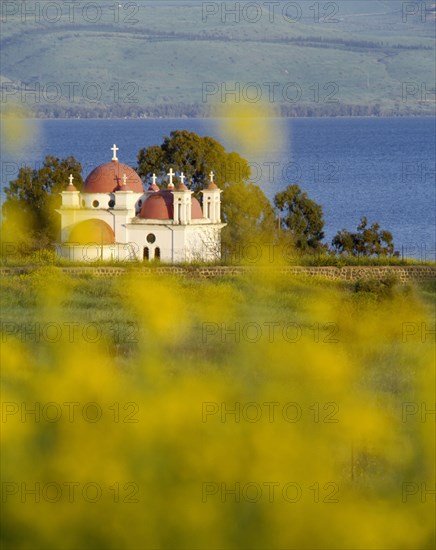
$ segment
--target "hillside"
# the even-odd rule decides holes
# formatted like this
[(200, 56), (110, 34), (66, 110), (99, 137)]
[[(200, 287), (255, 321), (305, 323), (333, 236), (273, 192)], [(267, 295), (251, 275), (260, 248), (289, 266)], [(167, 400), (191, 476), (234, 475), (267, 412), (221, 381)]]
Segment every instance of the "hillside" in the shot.
[(275, 7), (269, 2), (239, 3), (236, 12), (231, 13), (233, 2), (121, 2), (116, 10), (111, 3), (89, 3), (69, 12), (66, 3), (41, 2), (8, 4), (3, 12), (1, 50), (2, 104), (22, 103), (31, 108), (35, 115), (52, 117), (79, 116), (213, 116), (217, 105), (234, 97), (225, 90), (237, 89), (236, 99), (271, 102), (281, 115), (431, 114), (434, 108), (434, 14), (426, 2), (427, 14), (416, 2), (407, 7), (401, 1), (355, 1), (342, 0), (335, 2), (287, 2)]

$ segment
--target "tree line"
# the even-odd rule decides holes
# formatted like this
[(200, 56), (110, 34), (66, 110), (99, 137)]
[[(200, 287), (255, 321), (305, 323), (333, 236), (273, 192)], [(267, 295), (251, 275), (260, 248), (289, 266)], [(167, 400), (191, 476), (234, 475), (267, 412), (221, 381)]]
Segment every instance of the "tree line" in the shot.
[[(217, 116), (217, 106), (198, 103), (165, 103), (151, 106), (146, 106), (135, 104), (109, 103), (104, 105), (95, 105), (91, 107), (87, 107), (76, 105), (55, 104), (33, 105), (32, 112), (35, 117), (52, 119), (63, 118), (83, 118), (87, 119), (112, 118), (127, 118), (131, 119), (146, 118), (208, 118)], [(408, 105), (398, 102), (391, 105), (383, 105), (379, 103), (369, 104), (359, 104), (310, 102), (306, 103), (299, 102), (298, 104), (283, 103), (278, 105), (277, 115), (284, 118), (299, 117), (315, 117), (366, 116), (387, 117), (420, 116), (433, 114), (428, 104), (417, 106)]]
[[(165, 187), (166, 175), (171, 167), (186, 175), (190, 188), (196, 197), (201, 201), (201, 190), (208, 185), (208, 175), (213, 169), (216, 183), (222, 190), (222, 220), (228, 225), (223, 229), (222, 240), (224, 258), (237, 245), (272, 243), (294, 249), (304, 254), (324, 253), (355, 256), (391, 256), (395, 254), (392, 234), (375, 222), (370, 225), (367, 218), (362, 218), (355, 232), (345, 229), (339, 230), (330, 244), (324, 242), (324, 219), (322, 207), (310, 198), (297, 183), (290, 183), (283, 190), (276, 194), (272, 204), (267, 198), (260, 187), (250, 182), (250, 169), (248, 161), (235, 152), (227, 152), (222, 145), (211, 137), (201, 137), (193, 132), (176, 130), (160, 144), (141, 149), (138, 153), (136, 170), (145, 181), (149, 181), (152, 175), (156, 174), (161, 185)], [(59, 215), (55, 212), (60, 205), (60, 192), (65, 189), (69, 174), (73, 174), (75, 187), (79, 190), (83, 188), (82, 167), (79, 161), (71, 156), (64, 159), (47, 156), (41, 168), (22, 167), (17, 177), (5, 189), (6, 199), (3, 205), (2, 241), (20, 242), (24, 249), (52, 247), (59, 239)]]

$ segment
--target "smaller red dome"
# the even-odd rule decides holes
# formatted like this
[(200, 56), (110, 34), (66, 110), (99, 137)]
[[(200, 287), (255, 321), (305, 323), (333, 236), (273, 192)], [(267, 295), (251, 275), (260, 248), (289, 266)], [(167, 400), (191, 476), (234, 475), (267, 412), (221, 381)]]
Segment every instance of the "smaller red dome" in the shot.
[(198, 200), (194, 197), (192, 197), (191, 216), (192, 219), (201, 219), (203, 218), (203, 214), (201, 206)]
[(173, 219), (173, 194), (168, 190), (161, 190), (149, 196), (143, 204), (139, 217), (145, 219), (151, 219), (168, 220)]
[(69, 184), (64, 191), (67, 192), (77, 192), (77, 188), (72, 184)]
[[(154, 193), (147, 198), (142, 207), (139, 217), (143, 219), (170, 220), (174, 219), (173, 199), (173, 194), (171, 190), (166, 189)], [(204, 218), (200, 204), (196, 198), (192, 196), (191, 219), (199, 219)]]
[[(138, 193), (143, 193), (143, 185), (141, 179), (134, 169), (127, 165), (114, 161), (112, 161), (101, 165), (94, 169), (86, 178), (83, 190), (84, 193), (111, 193), (117, 191), (132, 191)], [(124, 174), (127, 176), (126, 185), (123, 185), (123, 178)]]
[(183, 192), (189, 191), (188, 187), (185, 184), (181, 182), (177, 185), (176, 191)]
[(82, 245), (93, 244), (104, 245), (115, 244), (115, 235), (113, 229), (104, 221), (97, 219), (90, 219), (78, 223), (73, 228), (70, 234), (69, 241), (71, 244), (77, 243)]

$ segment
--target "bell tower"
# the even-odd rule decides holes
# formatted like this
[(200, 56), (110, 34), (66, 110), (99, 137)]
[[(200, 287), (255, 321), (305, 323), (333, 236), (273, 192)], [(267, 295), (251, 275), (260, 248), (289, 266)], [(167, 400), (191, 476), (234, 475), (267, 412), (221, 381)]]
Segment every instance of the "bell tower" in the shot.
[(209, 175), (210, 179), (208, 187), (200, 192), (203, 194), (203, 214), (204, 218), (209, 219), (211, 223), (221, 223), (221, 198), (220, 196), (222, 192), (217, 186), (214, 182), (214, 173), (212, 170)]

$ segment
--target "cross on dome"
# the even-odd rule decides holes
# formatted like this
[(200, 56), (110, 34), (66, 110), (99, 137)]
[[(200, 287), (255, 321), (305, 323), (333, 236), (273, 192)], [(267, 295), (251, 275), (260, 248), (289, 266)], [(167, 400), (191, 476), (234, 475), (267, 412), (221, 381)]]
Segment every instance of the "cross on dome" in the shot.
[(123, 185), (126, 186), (127, 184), (127, 176), (124, 172), (123, 177)]
[(170, 180), (168, 186), (170, 187), (174, 187), (173, 181), (173, 177), (177, 174), (174, 173), (172, 168), (170, 168), (170, 170), (168, 174), (167, 175), (169, 176)]
[(181, 172), (180, 177), (180, 181), (182, 185), (183, 185), (186, 178), (186, 177), (183, 172)]
[(118, 159), (116, 154), (119, 149), (116, 145), (115, 143), (111, 149), (113, 152), (113, 156), (112, 161), (118, 161)]
[(210, 183), (214, 183), (214, 173), (212, 170), (209, 175), (210, 177)]
[(152, 178), (152, 184), (155, 185), (156, 185), (157, 179), (157, 177), (155, 173), (153, 173)]
[(72, 187), (73, 183), (74, 178), (72, 174), (70, 174), (69, 179), (69, 185), (71, 185)]

